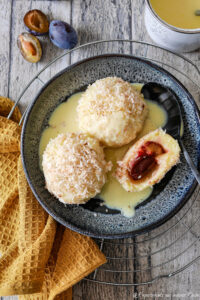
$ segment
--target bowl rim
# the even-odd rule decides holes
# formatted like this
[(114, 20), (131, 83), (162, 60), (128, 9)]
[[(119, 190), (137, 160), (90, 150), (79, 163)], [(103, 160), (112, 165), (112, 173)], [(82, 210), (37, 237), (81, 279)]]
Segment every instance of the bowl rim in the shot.
[[(29, 117), (34, 106), (37, 100), (47, 87), (56, 79), (65, 73), (69, 71), (75, 67), (87, 62), (101, 58), (117, 57), (121, 57), (125, 58), (134, 59), (147, 64), (153, 68), (165, 74), (173, 80), (184, 90), (188, 97), (188, 99), (192, 105), (196, 113), (195, 116), (198, 122), (200, 128), (200, 111), (193, 97), (190, 93), (178, 79), (169, 72), (158, 65), (152, 62), (147, 59), (139, 57), (134, 55), (127, 54), (111, 53), (107, 53), (109, 54), (104, 54), (92, 56), (89, 57), (76, 62), (65, 68), (56, 74), (48, 81), (43, 85), (34, 98), (31, 103), (27, 110), (22, 127), (21, 138), (21, 155), (22, 163), (26, 178), (31, 189), (34, 195), (37, 200), (48, 214), (52, 216), (55, 220), (67, 228), (79, 233), (85, 235), (95, 238), (116, 239), (135, 237), (148, 232), (159, 227), (165, 223), (173, 217), (186, 203), (190, 198), (194, 191), (197, 185), (197, 181), (194, 179), (183, 198), (181, 200), (179, 204), (174, 207), (174, 209), (163, 218), (151, 224), (140, 229), (135, 230), (123, 233), (109, 234), (95, 234), (91, 232), (86, 229), (83, 229), (69, 222), (64, 220), (55, 213), (52, 209), (45, 205), (38, 195), (31, 181), (26, 163), (24, 148), (24, 142), (26, 129)], [(200, 142), (198, 148), (198, 169), (200, 164)]]
[[(189, 29), (179, 28), (181, 27), (176, 27), (168, 23), (161, 18), (155, 11), (152, 6), (150, 2), (150, 0), (145, 0), (147, 6), (152, 15), (166, 27), (172, 30), (173, 31), (185, 34), (195, 34), (200, 33), (200, 28)], [(164, 0), (166, 1), (168, 0)]]

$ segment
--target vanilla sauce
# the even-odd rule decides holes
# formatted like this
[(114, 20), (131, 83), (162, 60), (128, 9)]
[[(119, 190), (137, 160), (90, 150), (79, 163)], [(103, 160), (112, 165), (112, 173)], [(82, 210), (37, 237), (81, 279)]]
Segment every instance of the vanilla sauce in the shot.
[(197, 12), (198, 12), (200, 8), (200, 4), (199, 0), (150, 0), (150, 3), (153, 9), (159, 17), (167, 23), (175, 27), (183, 29), (196, 29), (200, 28), (200, 17)]

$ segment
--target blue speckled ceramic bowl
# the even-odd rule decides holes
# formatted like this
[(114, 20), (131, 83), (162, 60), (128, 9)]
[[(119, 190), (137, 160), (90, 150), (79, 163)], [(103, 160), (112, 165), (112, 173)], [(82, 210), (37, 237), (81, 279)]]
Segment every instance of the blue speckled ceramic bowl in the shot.
[(196, 166), (199, 162), (200, 130), (200, 126), (198, 110), (192, 97), (182, 84), (166, 71), (154, 64), (136, 57), (116, 54), (111, 54), (90, 58), (79, 62), (67, 68), (56, 76), (41, 89), (33, 102), (26, 115), (22, 131), (21, 147), (23, 163), (27, 179), (34, 194), (45, 210), (59, 222), (65, 226), (84, 234), (95, 237), (114, 238), (129, 237), (151, 229), (160, 225), (176, 213), (184, 204), (188, 200), (195, 188), (196, 182), (192, 173), (182, 154), (181, 157), (181, 162), (175, 169), (166, 185), (161, 185), (162, 188), (152, 197), (137, 208), (134, 217), (130, 218), (125, 217), (119, 213), (115, 214), (106, 214), (90, 210), (83, 206), (65, 205), (56, 200), (45, 188), (45, 183), (43, 175), (39, 167), (39, 159), (38, 150), (41, 134), (43, 130), (48, 124), (49, 117), (58, 104), (66, 100), (72, 94), (83, 89), (89, 84), (93, 83), (98, 79), (110, 76), (118, 76), (130, 82), (138, 82), (145, 83), (151, 81), (157, 82), (169, 87), (174, 90), (180, 100), (181, 110), (182, 108), (185, 131), (184, 138), (184, 144)]

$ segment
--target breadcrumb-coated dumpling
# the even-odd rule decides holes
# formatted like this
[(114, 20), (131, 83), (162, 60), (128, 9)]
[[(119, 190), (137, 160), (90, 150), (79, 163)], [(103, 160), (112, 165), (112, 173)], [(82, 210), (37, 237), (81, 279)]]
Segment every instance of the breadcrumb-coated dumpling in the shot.
[(98, 80), (87, 88), (80, 99), (77, 109), (79, 122), (79, 127), (81, 131), (97, 138), (106, 146), (117, 147), (127, 144), (135, 138), (137, 134), (142, 128), (145, 119), (147, 115), (147, 106), (141, 93), (137, 90), (128, 82), (116, 77), (109, 77)]
[(42, 165), (48, 191), (58, 198), (61, 202), (69, 204), (80, 204), (85, 202), (99, 193), (106, 180), (106, 172), (110, 170), (111, 165), (105, 161), (103, 149), (99, 144), (99, 141), (83, 134), (68, 133), (59, 135), (55, 138), (50, 140), (44, 152), (43, 156)]
[(160, 181), (171, 168), (179, 162), (180, 152), (180, 148), (178, 142), (174, 138), (167, 134), (161, 129), (158, 129), (154, 131), (149, 133), (137, 141), (128, 151), (125, 155), (122, 161), (118, 162), (118, 167), (116, 171), (116, 177), (126, 191), (132, 192), (139, 191), (152, 186)]

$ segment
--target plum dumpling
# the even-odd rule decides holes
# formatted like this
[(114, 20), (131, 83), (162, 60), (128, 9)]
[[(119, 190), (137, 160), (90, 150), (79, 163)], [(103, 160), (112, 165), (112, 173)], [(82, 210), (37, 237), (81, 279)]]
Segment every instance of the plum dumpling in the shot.
[(118, 162), (118, 166), (116, 170), (116, 177), (122, 185), (125, 190), (131, 192), (140, 191), (148, 187), (152, 186), (160, 181), (171, 168), (179, 162), (180, 152), (180, 148), (178, 143), (173, 137), (166, 133), (161, 129), (157, 129), (149, 133), (137, 141), (127, 152), (124, 157), (122, 161)]

